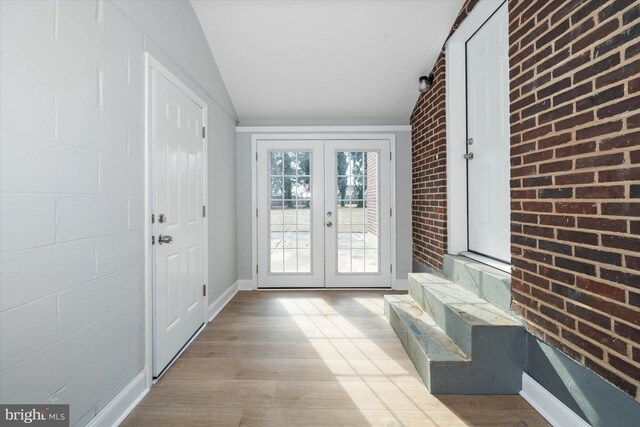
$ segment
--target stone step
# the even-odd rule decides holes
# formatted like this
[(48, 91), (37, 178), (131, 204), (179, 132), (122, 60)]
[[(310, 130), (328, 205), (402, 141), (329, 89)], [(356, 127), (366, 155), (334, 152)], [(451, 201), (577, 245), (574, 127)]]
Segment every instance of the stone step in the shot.
[(409, 278), (409, 294), (413, 299), (457, 345), (464, 352), (473, 357), (480, 351), (486, 351), (475, 336), (480, 336), (483, 340), (489, 340), (498, 342), (502, 339), (509, 339), (513, 335), (520, 334), (522, 328), (520, 323), (478, 296), (437, 273), (410, 273)]
[(511, 275), (495, 268), (463, 256), (444, 255), (444, 275), (450, 280), (479, 297), (490, 303), (507, 314), (511, 313), (510, 307), (511, 301)]
[(521, 334), (510, 334), (506, 338), (490, 333), (485, 329), (497, 327), (484, 325), (473, 333), (473, 339), (477, 340), (473, 345), (475, 356), (470, 357), (437, 324), (410, 295), (386, 295), (385, 300), (385, 313), (413, 363), (429, 390), (435, 394), (516, 394), (520, 391), (523, 360), (521, 356), (524, 343), (524, 330), (520, 327)]
[(453, 385), (457, 383), (456, 379), (461, 365), (470, 363), (469, 357), (460, 350), (455, 344), (415, 302), (409, 295), (385, 295), (385, 314), (428, 389), (433, 393), (454, 393), (458, 391)]

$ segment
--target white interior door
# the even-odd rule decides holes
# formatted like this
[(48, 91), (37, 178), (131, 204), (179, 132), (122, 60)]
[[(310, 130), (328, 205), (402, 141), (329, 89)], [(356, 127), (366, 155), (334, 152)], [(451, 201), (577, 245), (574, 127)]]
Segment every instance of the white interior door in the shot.
[(152, 106), (151, 133), (155, 146), (153, 206), (155, 221), (153, 225), (155, 242), (154, 249), (154, 376), (159, 376), (172, 360), (204, 323), (204, 298), (203, 294), (205, 242), (203, 211), (204, 190), (203, 155), (204, 151), (203, 124), (205, 119), (204, 108), (196, 103), (192, 97), (153, 67), (151, 73)]
[(258, 254), (258, 288), (378, 287), (391, 287), (390, 192), (390, 140), (325, 140), (258, 140), (257, 152)]
[(510, 262), (510, 234), (509, 225), (510, 201), (509, 190), (510, 168), (509, 114), (508, 21), (507, 5), (506, 1), (466, 43), (467, 61), (467, 120), (468, 132), (467, 151), (468, 181), (468, 246), (470, 251), (491, 257), (506, 262)]

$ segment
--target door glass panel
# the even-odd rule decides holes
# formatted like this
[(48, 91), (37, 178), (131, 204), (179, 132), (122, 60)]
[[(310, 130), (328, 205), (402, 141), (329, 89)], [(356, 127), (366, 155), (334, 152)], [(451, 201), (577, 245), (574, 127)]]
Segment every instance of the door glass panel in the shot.
[(379, 212), (378, 193), (379, 189), (378, 174), (378, 151), (336, 151), (336, 192), (337, 196), (335, 209), (336, 214), (336, 236), (337, 258), (336, 266), (338, 273), (380, 273), (379, 231)]
[(269, 151), (269, 187), (268, 191), (270, 208), (268, 221), (271, 234), (271, 242), (269, 250), (269, 273), (283, 273), (308, 274), (312, 273), (311, 264), (311, 216), (312, 202), (311, 195), (312, 177), (310, 168), (311, 152), (307, 151), (288, 152), (282, 151)]

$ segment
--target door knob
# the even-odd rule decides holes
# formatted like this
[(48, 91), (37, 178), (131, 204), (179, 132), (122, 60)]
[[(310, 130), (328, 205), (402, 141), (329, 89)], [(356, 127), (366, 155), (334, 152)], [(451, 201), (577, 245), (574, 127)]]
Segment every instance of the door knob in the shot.
[(164, 214), (159, 214), (158, 218), (158, 222), (161, 223), (165, 223), (166, 221), (166, 215)]
[(474, 155), (471, 151), (470, 153), (464, 154), (463, 157), (464, 159), (469, 160), (473, 159), (474, 157)]
[(329, 228), (333, 226), (331, 225), (333, 225), (331, 221), (330, 221), (326, 223), (326, 226)]
[(327, 211), (326, 215), (328, 216), (326, 217), (331, 217), (332, 216), (332, 212), (331, 211)]
[(172, 236), (166, 235), (159, 235), (158, 239), (158, 243), (160, 244), (167, 243), (167, 244), (172, 242)]

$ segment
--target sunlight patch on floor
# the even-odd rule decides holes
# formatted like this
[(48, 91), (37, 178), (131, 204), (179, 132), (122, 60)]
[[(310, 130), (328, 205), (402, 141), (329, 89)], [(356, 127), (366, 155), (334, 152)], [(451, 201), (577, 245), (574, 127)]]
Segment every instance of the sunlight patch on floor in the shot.
[[(335, 310), (328, 302), (321, 298), (280, 298), (279, 301), (302, 331), (314, 327), (318, 329), (309, 340), (327, 367), (354, 404), (365, 416), (374, 417), (372, 411), (385, 411), (384, 416), (401, 423), (409, 415), (433, 422), (425, 408), (441, 411), (447, 410), (445, 406), (427, 391), (423, 383), (399, 364), (388, 351), (395, 352), (405, 351), (398, 342), (389, 340), (387, 352), (367, 336), (367, 327), (359, 328)], [(352, 299), (377, 317), (384, 317), (384, 306), (380, 299), (358, 297)], [(451, 422), (457, 425), (465, 424), (453, 414)], [(375, 418), (369, 420), (374, 424), (379, 423), (379, 414), (375, 413)], [(347, 335), (343, 333), (343, 329), (351, 332)]]

